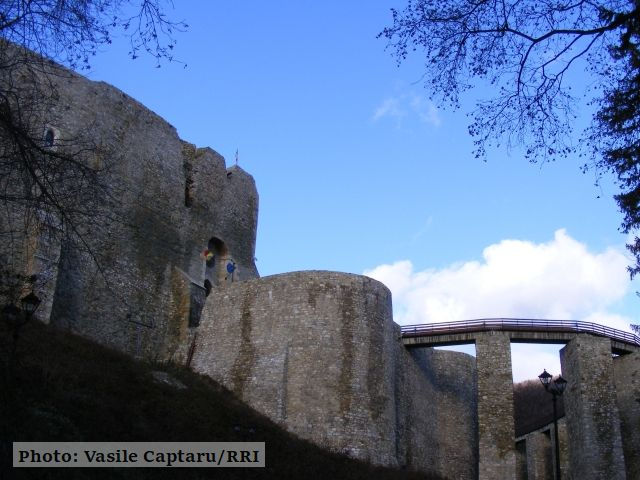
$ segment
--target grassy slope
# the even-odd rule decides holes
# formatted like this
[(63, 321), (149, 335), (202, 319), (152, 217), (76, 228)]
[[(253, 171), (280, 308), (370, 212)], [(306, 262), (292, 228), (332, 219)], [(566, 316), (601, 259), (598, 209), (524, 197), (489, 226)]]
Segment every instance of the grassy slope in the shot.
[[(434, 479), (438, 477), (374, 467), (325, 451), (289, 434), (236, 399), (227, 391), (209, 379), (180, 368), (142, 363), (81, 338), (34, 323), (25, 326), (18, 343), (17, 364), (14, 369), (8, 364), (11, 341), (9, 333), (0, 322), (0, 355), (1, 359), (0, 422), (0, 479), (162, 479), (166, 478), (259, 479)], [(157, 468), (47, 469), (9, 469), (11, 441), (266, 441), (266, 468), (184, 469)], [(188, 387), (182, 390), (154, 381), (151, 375), (152, 370), (165, 370)]]

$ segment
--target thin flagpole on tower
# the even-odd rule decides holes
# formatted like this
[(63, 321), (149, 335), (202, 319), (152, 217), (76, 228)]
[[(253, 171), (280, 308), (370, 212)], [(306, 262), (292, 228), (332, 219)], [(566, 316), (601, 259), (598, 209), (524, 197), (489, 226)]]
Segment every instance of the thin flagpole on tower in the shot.
[(235, 155), (235, 165), (238, 166), (239, 157), (239, 153), (237, 148)]

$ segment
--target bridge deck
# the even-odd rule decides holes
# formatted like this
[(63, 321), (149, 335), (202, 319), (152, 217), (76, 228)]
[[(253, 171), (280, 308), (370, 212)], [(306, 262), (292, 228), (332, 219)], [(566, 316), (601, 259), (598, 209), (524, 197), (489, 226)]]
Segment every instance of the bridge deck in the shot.
[(402, 326), (401, 330), (403, 343), (407, 346), (436, 346), (475, 343), (475, 333), (491, 331), (498, 331), (507, 332), (513, 343), (566, 343), (580, 333), (586, 333), (611, 339), (612, 343), (612, 351), (617, 354), (640, 350), (640, 339), (637, 335), (590, 322), (529, 319), (497, 318), (488, 318), (465, 321)]

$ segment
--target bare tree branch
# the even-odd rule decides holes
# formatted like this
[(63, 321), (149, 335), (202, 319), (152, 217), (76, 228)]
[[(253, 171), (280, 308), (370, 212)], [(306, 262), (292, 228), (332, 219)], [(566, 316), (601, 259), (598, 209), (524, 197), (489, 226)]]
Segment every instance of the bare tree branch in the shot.
[[(125, 0), (5, 0), (0, 2), (0, 209), (0, 298), (22, 289), (6, 279), (25, 283), (21, 268), (29, 255), (27, 240), (35, 235), (52, 235), (83, 252), (91, 258), (100, 273), (105, 271), (97, 238), (108, 235), (110, 225), (124, 220), (118, 209), (119, 184), (111, 174), (111, 167), (118, 162), (119, 154), (115, 148), (95, 141), (91, 135), (91, 124), (85, 130), (58, 136), (43, 120), (55, 116), (59, 95), (57, 84), (71, 77), (74, 73), (53, 62), (58, 62), (76, 70), (89, 69), (91, 57), (103, 46), (111, 43), (112, 35), (122, 33), (132, 42), (129, 54), (134, 59), (140, 51), (152, 56), (157, 62), (173, 61), (174, 33), (186, 29), (184, 22), (174, 22), (165, 16), (165, 7), (172, 4), (164, 0), (143, 0), (136, 2)], [(110, 284), (107, 275), (103, 275), (105, 283)]]
[[(388, 40), (388, 45), (400, 64), (411, 52), (422, 51), (425, 59), (425, 85), (436, 100), (458, 107), (460, 94), (480, 82), (488, 82), (495, 93), (491, 98), (478, 101), (469, 127), (477, 157), (486, 157), (488, 147), (506, 140), (507, 145), (524, 145), (525, 155), (531, 162), (543, 162), (571, 155), (588, 156), (598, 173), (613, 172), (622, 191), (615, 197), (624, 216), (622, 231), (629, 233), (640, 229), (640, 109), (640, 3), (636, 0), (441, 0), (409, 0), (404, 11), (392, 10), (393, 24), (378, 35)], [(582, 69), (590, 73), (603, 95), (593, 102), (601, 107), (581, 142), (573, 142), (574, 109), (584, 97), (576, 96), (566, 79), (569, 72)], [(636, 258), (636, 265), (629, 268), (632, 275), (640, 273), (640, 240), (636, 239), (635, 243), (627, 246)]]

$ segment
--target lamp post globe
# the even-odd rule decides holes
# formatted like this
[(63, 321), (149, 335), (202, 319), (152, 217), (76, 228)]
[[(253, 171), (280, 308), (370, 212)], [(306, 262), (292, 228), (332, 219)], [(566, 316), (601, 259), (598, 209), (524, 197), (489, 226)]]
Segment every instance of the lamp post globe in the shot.
[(547, 372), (545, 368), (543, 372), (543, 373), (538, 376), (542, 384), (545, 388), (545, 389), (549, 389), (548, 388), (552, 378), (552, 375)]
[(553, 388), (556, 392), (558, 396), (561, 396), (564, 392), (566, 388), (566, 386), (568, 382), (560, 375), (559, 377), (552, 382), (551, 388)]

